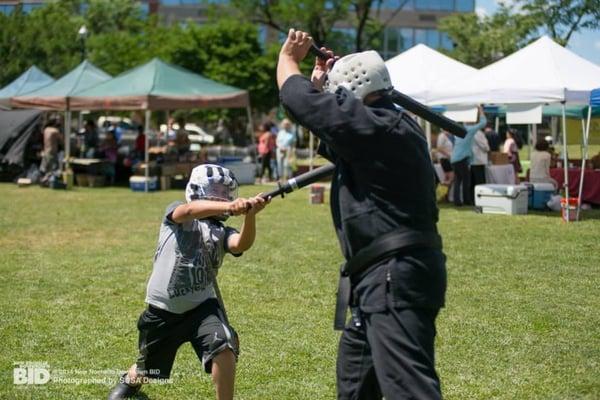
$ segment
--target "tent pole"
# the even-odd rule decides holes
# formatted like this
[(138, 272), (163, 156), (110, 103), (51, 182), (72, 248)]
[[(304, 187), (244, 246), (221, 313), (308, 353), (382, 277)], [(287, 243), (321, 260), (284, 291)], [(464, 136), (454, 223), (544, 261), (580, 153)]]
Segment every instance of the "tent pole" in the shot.
[(258, 170), (259, 165), (258, 164), (257, 149), (254, 132), (254, 125), (251, 111), (251, 107), (249, 103), (246, 108), (247, 120), (248, 118), (247, 127), (247, 134), (249, 134), (251, 138), (251, 141), (253, 150), (252, 155), (253, 153), (253, 161), (256, 166), (257, 170)]
[(528, 156), (528, 160), (531, 160), (531, 152), (532, 136), (532, 132), (531, 125), (533, 124), (528, 124), (527, 127), (527, 136), (528, 134), (527, 142)]
[(147, 109), (145, 112), (145, 154), (145, 192), (147, 193), (149, 189), (149, 181), (148, 183), (149, 177), (149, 133), (150, 119), (150, 115), (151, 111)]
[(581, 173), (579, 185), (578, 199), (577, 210), (577, 220), (579, 220), (581, 207), (582, 194), (584, 179), (585, 174), (586, 160), (588, 156), (588, 144), (590, 127), (591, 119), (591, 113), (592, 107), (588, 106), (587, 124), (584, 128), (583, 143), (583, 148), (581, 166)]
[(566, 118), (565, 101), (562, 104), (562, 130), (563, 152), (563, 160), (564, 180), (564, 184), (566, 207), (566, 221), (568, 224), (570, 218), (569, 199), (569, 193), (568, 170), (567, 142), (566, 122)]
[(65, 115), (65, 126), (64, 130), (65, 136), (65, 170), (68, 170), (70, 166), (70, 161), (69, 163), (70, 155), (70, 143), (70, 138), (71, 116), (71, 112), (69, 108), (67, 107)]
[(498, 133), (499, 133), (499, 118), (498, 114), (495, 118), (495, 132)]

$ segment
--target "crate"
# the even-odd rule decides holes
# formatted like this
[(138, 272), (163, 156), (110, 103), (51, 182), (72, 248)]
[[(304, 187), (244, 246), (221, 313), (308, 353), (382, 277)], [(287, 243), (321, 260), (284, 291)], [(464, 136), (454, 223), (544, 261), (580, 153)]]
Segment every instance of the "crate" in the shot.
[(510, 163), (509, 161), (508, 154), (500, 152), (490, 152), (489, 155), (489, 159), (492, 165), (505, 165)]

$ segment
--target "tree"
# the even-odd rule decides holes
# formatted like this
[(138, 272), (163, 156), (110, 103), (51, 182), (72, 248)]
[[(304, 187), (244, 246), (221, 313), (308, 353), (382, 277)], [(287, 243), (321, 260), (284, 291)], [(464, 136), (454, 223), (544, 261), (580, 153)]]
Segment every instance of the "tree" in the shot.
[(2, 27), (0, 35), (0, 83), (5, 84), (10, 82), (33, 64), (55, 77), (59, 77), (73, 68), (80, 62), (80, 44), (78, 40), (77, 33), (82, 20), (74, 14), (74, 9), (78, 3), (70, 1), (50, 2), (45, 6), (26, 14), (18, 7), (12, 14), (0, 16), (0, 23)]
[(480, 68), (514, 52), (530, 42), (537, 30), (537, 20), (528, 14), (512, 14), (510, 8), (502, 4), (495, 15), (480, 18), (474, 13), (452, 15), (441, 20), (439, 27), (441, 31), (447, 33), (454, 44), (453, 50), (445, 51), (449, 56), (474, 67)]
[(317, 0), (231, 0), (232, 12), (237, 12), (240, 18), (245, 18), (249, 21), (267, 26), (285, 35), (291, 27), (309, 32), (318, 44), (323, 44), (339, 53), (361, 51), (366, 48), (378, 47), (380, 38), (387, 25), (404, 6), (408, 0), (400, 0), (395, 8), (390, 10), (387, 19), (382, 17), (383, 6), (389, 3), (384, 0), (331, 0), (327, 1)]
[(574, 33), (584, 29), (596, 29), (600, 28), (600, 0), (519, 0), (518, 4), (521, 6), (523, 11), (527, 13), (536, 20), (540, 27), (549, 33), (554, 40), (565, 47)]
[(267, 110), (278, 103), (277, 90), (275, 82), (276, 50), (264, 52), (259, 42), (257, 28), (251, 24), (221, 20), (221, 21), (200, 26), (191, 24), (183, 29), (183, 34), (179, 39), (172, 52), (172, 59), (174, 63), (217, 81), (248, 90), (251, 94), (251, 101), (254, 107)]

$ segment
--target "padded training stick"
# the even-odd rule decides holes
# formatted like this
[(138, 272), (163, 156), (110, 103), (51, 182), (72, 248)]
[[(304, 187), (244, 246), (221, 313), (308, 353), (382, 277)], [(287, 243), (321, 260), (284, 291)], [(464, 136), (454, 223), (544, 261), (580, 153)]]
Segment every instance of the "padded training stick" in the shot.
[(286, 193), (289, 193), (313, 183), (333, 174), (334, 164), (327, 164), (325, 165), (290, 179), (284, 184), (279, 184), (279, 188), (261, 195), (262, 198), (267, 199), (272, 198), (279, 195), (283, 198)]

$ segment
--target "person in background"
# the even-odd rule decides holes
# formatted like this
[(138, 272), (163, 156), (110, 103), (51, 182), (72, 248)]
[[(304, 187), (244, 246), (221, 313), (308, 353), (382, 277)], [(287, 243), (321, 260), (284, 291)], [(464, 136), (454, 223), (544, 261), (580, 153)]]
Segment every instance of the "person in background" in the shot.
[(166, 140), (168, 145), (174, 145), (175, 143), (177, 132), (174, 127), (175, 122), (174, 118), (170, 117), (167, 122)]
[(472, 146), (472, 150), (473, 156), (471, 160), (471, 194), (473, 194), (475, 186), (486, 183), (485, 169), (488, 163), (488, 154), (490, 149), (488, 141), (484, 133), (480, 129), (475, 134)]
[(277, 125), (270, 120), (265, 123), (266, 129), (271, 133), (273, 142), (275, 142), (275, 145), (271, 155), (270, 165), (272, 172), (272, 180), (279, 181), (279, 176), (277, 163), (276, 150), (277, 147), (276, 142), (278, 132)]
[(466, 136), (463, 138), (456, 137), (451, 158), (452, 165), (455, 175), (453, 190), (454, 202), (455, 206), (469, 205), (473, 205), (473, 193), (471, 190), (471, 174), (469, 169), (470, 161), (472, 154), (472, 143), (475, 135), (478, 131), (486, 126), (487, 120), (482, 107), (479, 107), (479, 113), (478, 122), (474, 125), (465, 125), (467, 132)]
[(444, 182), (440, 182), (443, 184), (448, 186), (451, 185), (454, 178), (454, 174), (452, 168), (450, 160), (452, 152), (454, 145), (454, 136), (445, 130), (441, 130), (438, 136), (436, 143), (436, 152), (438, 160), (444, 172)]
[(268, 128), (266, 124), (261, 124), (259, 127), (258, 149), (258, 153), (261, 161), (260, 179), (261, 183), (264, 183), (264, 176), (266, 171), (268, 171), (266, 180), (269, 181), (273, 175), (271, 165), (271, 157), (274, 150), (276, 146), (275, 141), (275, 137), (271, 133)]
[(544, 140), (540, 140), (535, 146), (530, 158), (530, 174), (529, 178), (531, 183), (549, 183), (553, 184), (554, 188), (557, 189), (559, 184), (550, 175), (550, 167), (552, 155), (549, 150), (549, 146), (548, 142)]
[(108, 162), (105, 172), (106, 175), (109, 179), (110, 185), (114, 184), (116, 169), (115, 169), (117, 160), (118, 150), (118, 145), (115, 137), (114, 130), (109, 130), (106, 134), (106, 136), (100, 145), (100, 151)]
[(99, 137), (97, 129), (95, 124), (93, 120), (87, 120), (85, 121), (83, 133), (81, 140), (82, 141), (80, 149), (80, 156), (84, 158), (94, 158), (98, 149), (99, 141)]
[(183, 158), (190, 149), (191, 142), (188, 135), (187, 131), (185, 129), (185, 119), (178, 119), (178, 128), (176, 132), (175, 141), (175, 146), (179, 159)]
[(43, 131), (43, 147), (42, 160), (40, 166), (40, 170), (43, 175), (47, 175), (59, 169), (59, 159), (58, 155), (60, 143), (63, 143), (63, 136), (60, 131), (60, 121), (56, 118), (52, 118), (45, 124)]
[(281, 128), (278, 133), (276, 142), (277, 148), (277, 160), (278, 174), (280, 179), (286, 180), (292, 176), (291, 160), (293, 156), (294, 149), (296, 141), (295, 135), (292, 131), (292, 125), (290, 120), (286, 118), (281, 121)]
[(134, 155), (134, 157), (140, 160), (143, 160), (145, 156), (145, 146), (146, 136), (144, 132), (144, 128), (141, 124), (138, 127), (138, 133), (135, 140)]
[(486, 139), (487, 139), (489, 148), (489, 152), (498, 152), (500, 148), (501, 140), (499, 135), (489, 124), (487, 127), (486, 125), (484, 132)]
[(519, 183), (519, 179), (518, 175), (522, 170), (519, 155), (519, 150), (522, 146), (522, 142), (521, 142), (517, 132), (511, 129), (508, 129), (506, 134), (507, 138), (504, 143), (503, 148), (503, 153), (507, 153), (509, 161), (513, 166), (514, 172), (514, 183), (517, 184)]

